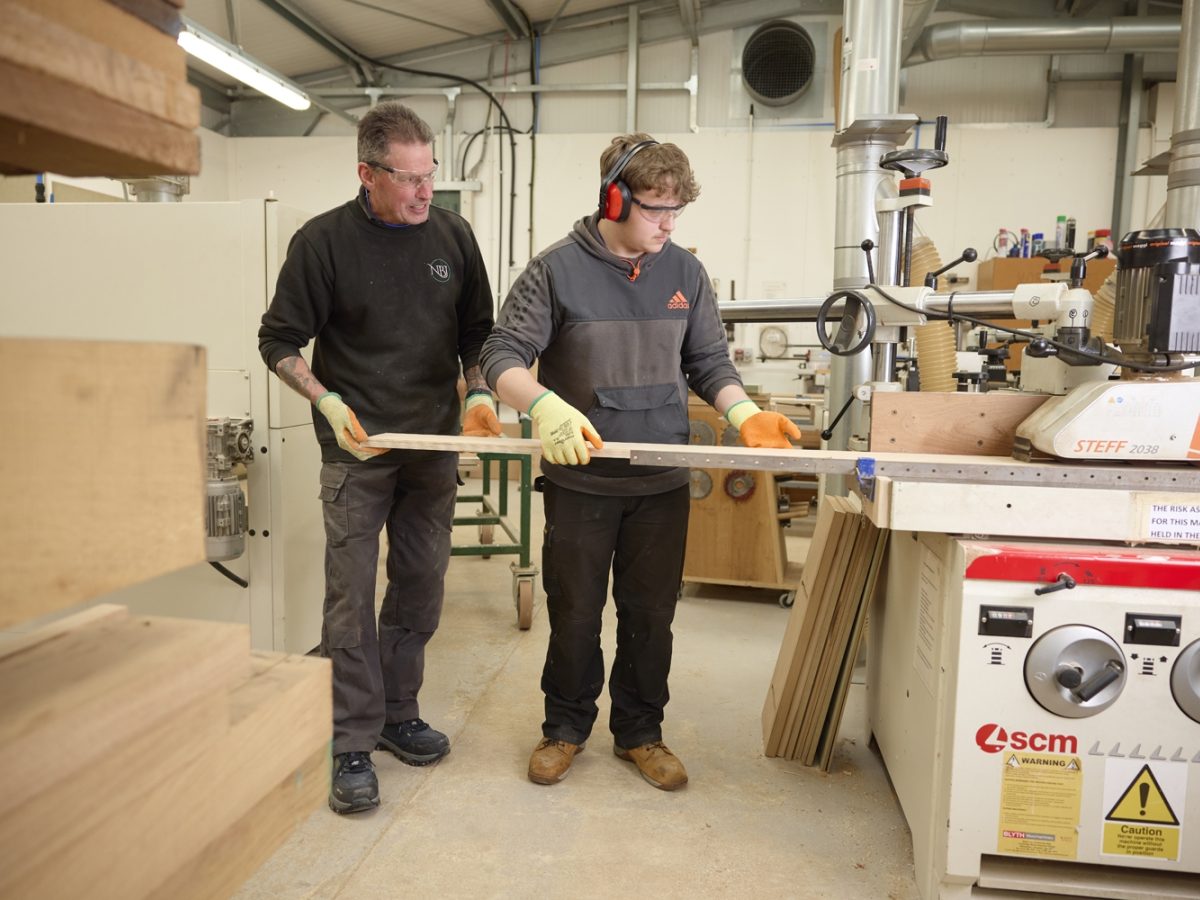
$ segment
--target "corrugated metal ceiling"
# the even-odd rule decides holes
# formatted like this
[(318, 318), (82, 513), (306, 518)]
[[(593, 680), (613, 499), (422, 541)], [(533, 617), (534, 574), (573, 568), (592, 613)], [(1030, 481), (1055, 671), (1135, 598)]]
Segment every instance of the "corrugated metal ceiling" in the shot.
[[(257, 0), (187, 0), (184, 14), (206, 28), (241, 45), (247, 53), (285, 76), (296, 78), (341, 66), (340, 58), (286, 19), (277, 7), (294, 10), (339, 41), (368, 57), (383, 58), (470, 38), (506, 40), (505, 24), (486, 0), (282, 0), (276, 5)], [(557, 18), (611, 8), (618, 17), (624, 18), (628, 3), (613, 4), (612, 0), (520, 0), (520, 7), (532, 22), (544, 27)], [(204, 73), (224, 84), (232, 83), (229, 78), (203, 66)], [(677, 1), (670, 0), (669, 6), (678, 9)]]

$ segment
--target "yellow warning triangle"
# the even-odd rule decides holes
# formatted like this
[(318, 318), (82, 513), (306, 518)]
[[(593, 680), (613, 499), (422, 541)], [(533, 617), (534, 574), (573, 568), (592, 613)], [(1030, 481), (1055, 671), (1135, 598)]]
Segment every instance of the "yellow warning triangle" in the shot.
[(1127, 789), (1106, 816), (1106, 820), (1176, 826), (1179, 822), (1156, 779), (1149, 765), (1144, 765)]

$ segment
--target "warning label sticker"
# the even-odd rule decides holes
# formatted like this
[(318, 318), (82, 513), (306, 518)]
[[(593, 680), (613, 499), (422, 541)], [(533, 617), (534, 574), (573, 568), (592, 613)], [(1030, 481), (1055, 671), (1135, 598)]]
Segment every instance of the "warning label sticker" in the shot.
[(1075, 859), (1077, 854), (1082, 786), (1082, 765), (1079, 757), (1042, 753), (1006, 752), (1002, 754), (1003, 773), (1002, 777), (999, 830), (997, 852), (1064, 859)]
[(1167, 762), (1144, 763), (1139, 760), (1109, 759), (1106, 764), (1102, 853), (1110, 855), (1131, 856), (1178, 860), (1188, 773), (1186, 764)]

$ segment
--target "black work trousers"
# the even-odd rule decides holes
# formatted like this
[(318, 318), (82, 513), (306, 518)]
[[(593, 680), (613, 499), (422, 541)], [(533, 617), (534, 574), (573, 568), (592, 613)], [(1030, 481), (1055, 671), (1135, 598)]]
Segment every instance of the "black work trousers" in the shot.
[[(417, 695), (423, 681), (425, 647), (437, 627), (443, 603), (444, 577), (449, 561), (458, 458), (456, 453), (394, 450), (369, 462), (326, 462), (321, 469), (321, 488), (326, 536), (325, 565), (326, 585), (321, 653), (332, 660), (334, 728), (332, 753), (373, 750), (384, 725), (419, 717)], [(376, 622), (375, 595), (380, 533), (387, 526), (387, 585)]]
[(600, 639), (602, 614), (608, 593), (610, 566), (617, 619), (617, 648), (609, 679), (611, 707), (610, 728), (619, 747), (631, 748), (662, 739), (661, 725), (669, 696), (668, 683), (672, 652), (672, 623), (682, 576), (689, 508), (688, 486), (657, 494), (641, 496), (602, 496), (574, 491), (546, 482), (544, 500), (546, 524), (542, 563), (551, 632), (541, 685), (545, 696), (544, 737), (581, 744), (588, 738), (598, 713), (597, 700), (604, 686), (604, 662)]

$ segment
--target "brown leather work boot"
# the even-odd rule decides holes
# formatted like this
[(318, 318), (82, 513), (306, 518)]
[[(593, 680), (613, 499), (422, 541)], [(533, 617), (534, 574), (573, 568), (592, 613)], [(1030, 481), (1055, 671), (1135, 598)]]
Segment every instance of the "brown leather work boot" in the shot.
[(566, 777), (576, 754), (583, 751), (584, 745), (578, 745), (563, 741), (547, 738), (543, 738), (535, 748), (531, 756), (528, 769), (528, 777), (533, 782), (547, 785), (557, 783)]
[(686, 785), (688, 780), (685, 768), (680, 760), (660, 741), (647, 744), (626, 750), (614, 745), (614, 753), (618, 758), (635, 763), (644, 779), (657, 788), (668, 791), (675, 790)]

